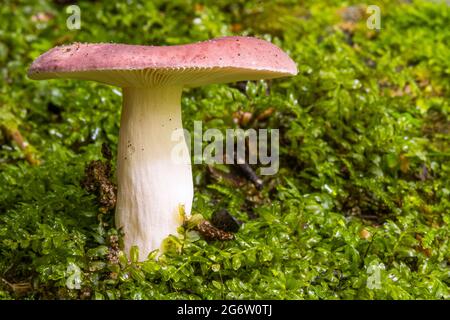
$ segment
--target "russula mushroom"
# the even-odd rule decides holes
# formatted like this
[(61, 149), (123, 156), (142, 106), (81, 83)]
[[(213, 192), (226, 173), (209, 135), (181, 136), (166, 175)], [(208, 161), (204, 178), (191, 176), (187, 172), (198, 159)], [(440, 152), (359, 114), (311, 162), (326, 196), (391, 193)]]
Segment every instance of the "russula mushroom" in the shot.
[(84, 44), (78, 43), (53, 48), (36, 59), (29, 69), (28, 76), (36, 80), (63, 78), (90, 80), (121, 87), (123, 91), (123, 106), (120, 127), (117, 173), (118, 191), (116, 211), (116, 225), (124, 231), (124, 250), (128, 253), (132, 245), (139, 246), (141, 260), (146, 258), (149, 252), (161, 247), (162, 240), (171, 234), (175, 234), (180, 223), (179, 206), (183, 205), (186, 215), (190, 214), (193, 197), (193, 186), (189, 150), (186, 144), (181, 153), (184, 161), (172, 159), (172, 149), (180, 143), (172, 139), (173, 130), (182, 129), (181, 108), (181, 95), (183, 87), (193, 87), (216, 83), (222, 83), (247, 80), (269, 79), (297, 74), (296, 64), (280, 49), (269, 42), (255, 38), (234, 36), (220, 38), (192, 44), (171, 46), (151, 46), (116, 44)]

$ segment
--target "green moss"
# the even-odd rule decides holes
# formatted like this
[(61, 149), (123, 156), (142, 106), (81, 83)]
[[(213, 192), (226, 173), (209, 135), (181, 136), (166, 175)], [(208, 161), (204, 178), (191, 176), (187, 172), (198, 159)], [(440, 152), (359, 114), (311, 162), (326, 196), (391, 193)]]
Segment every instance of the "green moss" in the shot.
[[(344, 23), (342, 16), (346, 7), (338, 1), (306, 1), (300, 6), (294, 1), (282, 1), (275, 6), (254, 1), (213, 2), (157, 1), (128, 5), (111, 2), (82, 2), (82, 30), (67, 31), (65, 6), (43, 1), (8, 1), (0, 7), (0, 121), (14, 124), (34, 147), (41, 161), (39, 166), (28, 165), (20, 148), (0, 134), (0, 299), (22, 298), (173, 299), (263, 298), (268, 299), (450, 299), (450, 139), (450, 47), (450, 7), (443, 3), (419, 1), (383, 1), (380, 31), (366, 29), (364, 10), (358, 21)], [(176, 44), (241, 33), (266, 38), (285, 49), (299, 66), (299, 76), (269, 82), (248, 83), (245, 93), (230, 85), (215, 85), (185, 91), (182, 102), (185, 127), (191, 131), (195, 120), (203, 121), (204, 127), (235, 128), (231, 113), (241, 110), (257, 114), (271, 107), (276, 110), (262, 126), (280, 129), (281, 152), (279, 174), (265, 178), (263, 190), (258, 196), (249, 184), (238, 189), (224, 181), (213, 180), (204, 165), (194, 165), (195, 189), (194, 212), (209, 218), (215, 208), (224, 207), (245, 223), (233, 241), (208, 243), (189, 232), (167, 240), (170, 250), (157, 261), (127, 263), (114, 241), (117, 237), (112, 215), (103, 213), (94, 196), (83, 190), (80, 184), (87, 162), (101, 158), (101, 145), (106, 142), (115, 154), (117, 142), (121, 99), (116, 89), (95, 83), (68, 80), (32, 81), (26, 78), (27, 66), (41, 53), (57, 44), (69, 42), (120, 42), (142, 44)], [(37, 13), (48, 13), (49, 21), (36, 21)]]

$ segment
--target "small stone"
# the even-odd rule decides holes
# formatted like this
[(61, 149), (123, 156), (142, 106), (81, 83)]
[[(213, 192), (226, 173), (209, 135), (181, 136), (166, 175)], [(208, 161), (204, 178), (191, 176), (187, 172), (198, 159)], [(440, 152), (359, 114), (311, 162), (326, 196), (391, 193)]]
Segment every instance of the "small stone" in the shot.
[(241, 224), (238, 220), (231, 215), (227, 210), (223, 209), (220, 210), (213, 213), (211, 220), (211, 223), (216, 227), (227, 232), (230, 232), (234, 233), (238, 232)]

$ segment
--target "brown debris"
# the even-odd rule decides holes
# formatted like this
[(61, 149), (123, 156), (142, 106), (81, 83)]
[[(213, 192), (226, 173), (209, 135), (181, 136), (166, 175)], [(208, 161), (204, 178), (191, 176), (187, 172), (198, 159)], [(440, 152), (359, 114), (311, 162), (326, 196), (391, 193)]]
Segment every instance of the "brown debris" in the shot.
[(270, 107), (266, 109), (255, 115), (254, 113), (240, 110), (235, 112), (232, 114), (233, 122), (239, 126), (240, 127), (258, 126), (258, 122), (262, 122), (266, 120), (275, 112), (275, 108), (274, 107)]
[[(357, 27), (357, 23), (363, 19), (365, 15), (365, 7), (358, 5), (354, 6), (350, 6), (343, 8), (339, 9), (337, 12), (340, 16), (342, 20), (338, 25), (339, 28), (351, 38), (353, 35)], [(353, 44), (352, 40), (348, 39), (351, 45)]]
[(267, 119), (275, 112), (275, 108), (271, 107), (268, 108), (264, 110), (260, 113), (257, 115), (256, 120), (259, 121), (263, 121)]
[(194, 10), (196, 13), (200, 13), (204, 11), (204, 5), (197, 3), (196, 2), (194, 6)]
[(355, 23), (351, 22), (343, 22), (338, 25), (338, 26), (341, 30), (351, 35), (353, 35), (354, 31), (355, 31), (356, 27)]
[(423, 244), (423, 238), (420, 234), (416, 234), (415, 238), (416, 238), (417, 241), (418, 239), (419, 245), (417, 246), (416, 247), (419, 252), (421, 252), (428, 257), (430, 257), (432, 254), (433, 253), (431, 249), (429, 248), (425, 248)]
[(198, 231), (201, 236), (210, 241), (215, 240), (226, 241), (235, 239), (234, 238), (234, 234), (229, 232), (224, 231), (213, 226), (209, 221), (205, 220), (202, 220), (195, 228), (195, 230)]
[(87, 287), (83, 287), (80, 291), (80, 299), (83, 300), (87, 300), (91, 298), (92, 293), (91, 289)]
[(396, 88), (392, 90), (390, 90), (390, 95), (391, 97), (395, 97), (410, 96), (415, 97), (416, 95), (412, 92), (411, 88), (412, 87), (408, 84), (401, 88)]
[(3, 278), (0, 278), (3, 283), (6, 284), (10, 291), (17, 295), (24, 295), (31, 291), (32, 290), (32, 286), (30, 282), (26, 282), (12, 283)]
[(39, 12), (37, 13), (31, 17), (31, 21), (34, 22), (47, 22), (53, 19), (54, 17), (55, 16), (51, 13), (47, 12)]
[[(101, 206), (101, 211), (105, 213), (115, 208), (116, 200), (117, 186), (111, 182), (111, 165), (109, 159), (108, 161), (94, 160), (89, 163), (85, 168), (85, 176), (81, 183), (82, 187), (89, 192), (97, 195), (97, 198)], [(102, 152), (107, 159), (108, 157), (108, 148), (102, 145)], [(110, 157), (110, 150), (109, 155)]]
[(343, 21), (348, 22), (356, 23), (362, 19), (364, 18), (366, 9), (365, 6), (361, 5), (353, 5), (355, 6), (350, 6), (338, 9), (338, 13), (341, 17)]
[(120, 250), (119, 241), (119, 237), (116, 235), (111, 235), (109, 238), (109, 253), (107, 254), (107, 258), (110, 263), (113, 264), (118, 264), (119, 262), (119, 258), (118, 258)]
[(242, 126), (244, 127), (248, 125), (252, 119), (253, 115), (251, 112), (239, 111), (233, 113), (233, 122), (234, 122), (240, 126)]
[(242, 29), (242, 24), (236, 23), (235, 23), (231, 25), (231, 30), (233, 33), (237, 33), (241, 31)]
[(106, 143), (103, 143), (102, 146), (102, 150), (101, 148), (102, 155), (106, 160), (111, 161), (112, 159), (112, 153), (109, 147)]

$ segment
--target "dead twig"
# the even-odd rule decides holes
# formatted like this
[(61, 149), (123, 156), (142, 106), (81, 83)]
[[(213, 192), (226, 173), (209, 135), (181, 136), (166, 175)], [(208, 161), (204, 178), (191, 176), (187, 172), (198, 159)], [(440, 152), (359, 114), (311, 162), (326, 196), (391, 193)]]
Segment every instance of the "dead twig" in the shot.
[(39, 165), (40, 162), (35, 153), (34, 147), (29, 144), (24, 138), (16, 126), (8, 126), (4, 124), (1, 124), (0, 127), (5, 136), (8, 140), (12, 141), (20, 148), (23, 153), (25, 157), (26, 161), (32, 165)]
[(30, 282), (11, 283), (5, 279), (4, 278), (0, 278), (0, 279), (3, 283), (7, 285), (14, 294), (18, 294), (20, 295), (25, 294), (32, 290), (32, 286)]

